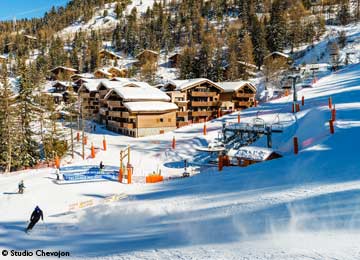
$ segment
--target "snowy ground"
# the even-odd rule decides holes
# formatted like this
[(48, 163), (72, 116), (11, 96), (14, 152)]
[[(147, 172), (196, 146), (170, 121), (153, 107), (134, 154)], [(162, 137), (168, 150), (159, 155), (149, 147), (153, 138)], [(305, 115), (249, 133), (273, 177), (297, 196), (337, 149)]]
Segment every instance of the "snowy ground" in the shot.
[[(135, 170), (135, 184), (129, 185), (109, 181), (103, 182), (60, 185), (54, 183), (53, 169), (47, 169), (0, 176), (0, 207), (2, 211), (0, 219), (0, 249), (33, 250), (39, 249), (70, 251), (73, 258), (93, 259), (356, 259), (360, 257), (359, 235), (360, 221), (360, 199), (359, 156), (356, 148), (360, 146), (359, 134), (360, 120), (360, 65), (351, 65), (345, 69), (318, 81), (312, 89), (303, 89), (298, 96), (305, 96), (305, 105), (296, 116), (290, 113), (290, 96), (241, 112), (242, 122), (250, 122), (257, 116), (270, 123), (280, 124), (284, 132), (273, 136), (274, 148), (282, 152), (284, 158), (245, 168), (227, 168), (220, 174), (215, 167), (202, 167), (200, 174), (188, 179), (174, 180), (152, 185), (142, 183), (145, 175), (160, 168), (164, 176), (179, 176), (182, 172), (182, 162), (184, 158), (197, 162), (200, 155), (194, 147), (204, 145), (217, 136), (223, 122), (237, 122), (237, 114), (228, 115), (207, 124), (209, 135), (202, 136), (202, 124), (185, 127), (164, 135), (135, 139), (114, 134), (98, 127), (98, 132), (90, 134), (86, 153), (89, 157), (91, 143), (100, 148), (103, 135), (108, 141), (108, 151), (97, 150), (96, 159), (80, 160), (78, 145), (73, 165), (97, 165), (101, 159), (107, 165), (117, 166), (119, 150), (130, 144), (133, 151), (131, 161)], [(39, 224), (29, 236), (23, 232), (30, 214), (37, 204), (45, 211), (45, 222)], [(331, 95), (337, 109), (337, 118), (334, 135), (329, 134), (328, 123), (330, 112), (327, 106), (327, 98)], [(295, 134), (300, 139), (300, 153), (296, 156), (292, 154), (292, 138)], [(72, 205), (88, 202), (94, 206), (82, 209), (76, 208), (72, 213), (66, 213)], [(25, 182), (25, 195), (16, 194), (17, 184), (22, 178)], [(126, 193), (127, 197), (119, 200), (109, 200), (109, 196)], [(177, 141), (176, 151), (171, 150), (171, 141), (174, 135)], [(257, 144), (265, 144), (265, 139), (260, 139)], [(65, 158), (62, 163), (70, 162), (70, 158)]]

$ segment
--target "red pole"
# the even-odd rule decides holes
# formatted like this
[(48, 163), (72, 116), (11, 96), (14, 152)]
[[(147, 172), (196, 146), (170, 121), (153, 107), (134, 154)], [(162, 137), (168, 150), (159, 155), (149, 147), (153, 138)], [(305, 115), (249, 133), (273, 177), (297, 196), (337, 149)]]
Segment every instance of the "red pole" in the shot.
[(238, 117), (238, 123), (240, 123), (240, 118), (241, 120), (240, 115), (240, 114), (239, 112), (237, 119)]
[(78, 143), (80, 140), (80, 134), (81, 133), (77, 132), (77, 137), (76, 138)]
[(103, 150), (106, 151), (107, 149), (107, 145), (105, 137), (104, 136), (103, 143)]
[(223, 156), (221, 155), (219, 155), (218, 160), (218, 170), (221, 171), (222, 171), (223, 167)]
[(220, 118), (221, 116), (221, 111), (219, 107), (218, 112), (218, 113), (217, 117)]
[(203, 132), (204, 137), (207, 133), (207, 130), (206, 123), (204, 123)]
[(334, 134), (334, 125), (332, 120), (329, 120), (329, 126), (331, 135), (332, 134)]
[(298, 104), (296, 104), (296, 112), (300, 112), (300, 105)]
[(302, 97), (302, 105), (303, 107), (305, 103), (305, 99), (303, 95)]
[(298, 145), (298, 138), (296, 137), (293, 138), (294, 148), (294, 154), (296, 154), (297, 156), (298, 152), (298, 148), (299, 150)]
[(335, 104), (334, 107), (331, 112), (333, 113), (331, 113), (332, 115), (332, 119), (330, 120), (335, 121), (336, 121), (336, 113)]
[(328, 99), (328, 103), (329, 109), (332, 109), (332, 97), (329, 97)]
[(175, 149), (176, 147), (176, 142), (175, 137), (174, 135), (172, 142), (172, 149)]
[(254, 103), (254, 107), (257, 107), (257, 100), (255, 98)]
[(129, 167), (128, 166), (127, 171), (128, 184), (131, 184), (132, 180), (132, 169), (133, 168)]
[(86, 135), (83, 139), (84, 146), (85, 145), (87, 145), (87, 137)]
[(92, 142), (91, 149), (91, 156), (94, 160), (95, 156), (95, 149), (93, 144)]

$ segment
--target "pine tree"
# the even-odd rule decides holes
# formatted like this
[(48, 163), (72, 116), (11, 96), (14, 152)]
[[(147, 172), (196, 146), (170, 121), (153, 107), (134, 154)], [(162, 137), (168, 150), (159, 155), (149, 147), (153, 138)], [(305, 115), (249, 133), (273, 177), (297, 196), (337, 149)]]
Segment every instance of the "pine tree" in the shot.
[(285, 4), (283, 0), (275, 0), (272, 5), (269, 24), (267, 28), (267, 33), (268, 47), (271, 52), (278, 51), (282, 51), (286, 46), (286, 38), (287, 28), (286, 24), (287, 24), (286, 16), (284, 11), (285, 7), (284, 6)]
[[(251, 39), (249, 34), (245, 34), (244, 38), (242, 40), (240, 48), (240, 55), (239, 59), (246, 64), (254, 64), (253, 50), (254, 50)], [(248, 78), (248, 74), (246, 70), (246, 66), (242, 66), (243, 69), (239, 71), (239, 72), (244, 80)]]
[(341, 3), (339, 11), (337, 15), (338, 20), (339, 20), (341, 25), (347, 25), (350, 21), (351, 19), (349, 5), (349, 0), (342, 0)]
[(260, 69), (260, 68), (263, 64), (264, 58), (268, 52), (266, 44), (265, 33), (265, 29), (263, 23), (259, 21), (257, 17), (256, 16), (252, 16), (252, 27), (251, 31), (253, 47), (254, 47), (254, 53), (253, 51), (254, 57), (254, 61), (258, 68)]

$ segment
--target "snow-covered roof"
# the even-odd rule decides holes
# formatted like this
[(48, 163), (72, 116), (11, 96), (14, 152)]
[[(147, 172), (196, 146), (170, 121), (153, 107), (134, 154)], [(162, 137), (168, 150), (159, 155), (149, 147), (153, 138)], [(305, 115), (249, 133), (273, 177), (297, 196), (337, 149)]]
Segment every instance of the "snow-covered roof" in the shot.
[(169, 85), (173, 85), (177, 88), (174, 89), (178, 90), (183, 91), (191, 88), (195, 86), (206, 82), (212, 85), (222, 91), (223, 89), (216, 83), (208, 79), (204, 78), (195, 78), (197, 79), (179, 80), (171, 80), (164, 86)]
[(59, 66), (55, 68), (50, 71), (53, 72), (59, 69), (61, 69), (69, 71), (77, 72), (77, 70), (69, 67), (61, 66)]
[(284, 53), (278, 51), (274, 51), (276, 52), (273, 52), (263, 58), (266, 59), (271, 56), (276, 55), (282, 56), (288, 59), (289, 57), (290, 59), (290, 56)]
[(168, 102), (156, 101), (149, 101), (145, 102), (128, 102), (124, 103), (124, 106), (131, 112), (157, 112), (174, 111), (178, 109), (177, 105), (173, 103)]
[(79, 89), (80, 92), (80, 89), (84, 87), (85, 88), (90, 92), (94, 92), (97, 91), (97, 88), (100, 83), (106, 80), (103, 79), (86, 79), (86, 83), (85, 81)]
[(118, 55), (115, 53), (111, 51), (104, 49), (103, 49), (100, 51), (98, 52), (100, 53), (104, 52), (102, 53), (107, 53), (117, 58), (117, 59), (121, 59), (122, 57), (119, 55)]
[(148, 52), (158, 56), (160, 54), (158, 52), (151, 50), (144, 50), (141, 52), (137, 55), (136, 54), (136, 58), (137, 58), (143, 54), (144, 52)]
[(0, 59), (6, 59), (8, 58), (4, 55), (0, 55)]
[(275, 152), (275, 151), (269, 148), (252, 146), (245, 146), (238, 149), (230, 149), (227, 154), (229, 157), (233, 157), (251, 160), (256, 161), (264, 161), (268, 159), (271, 154)]
[(52, 86), (54, 86), (58, 84), (64, 86), (64, 87), (71, 86), (72, 86), (72, 83), (67, 81), (55, 81)]
[(252, 69), (257, 69), (257, 66), (253, 64), (242, 61), (237, 61), (238, 63), (247, 67), (254, 68)]
[(91, 73), (83, 73), (79, 74), (75, 74), (70, 77), (72, 78), (77, 77), (86, 79), (90, 79), (94, 77), (95, 76)]
[(233, 92), (238, 90), (243, 87), (247, 85), (248, 86), (255, 92), (256, 92), (256, 88), (251, 82), (247, 81), (238, 81), (236, 82), (220, 82), (216, 83), (225, 91), (223, 92)]
[(147, 100), (158, 101), (170, 101), (170, 97), (165, 93), (158, 89), (144, 82), (127, 82), (109, 81), (107, 82), (102, 82), (102, 85), (112, 90), (105, 96), (105, 100), (114, 92), (126, 101), (137, 101), (141, 100), (143, 101)]
[(113, 75), (104, 69), (97, 69), (94, 73), (94, 74), (98, 72), (104, 75), (108, 76), (112, 76)]

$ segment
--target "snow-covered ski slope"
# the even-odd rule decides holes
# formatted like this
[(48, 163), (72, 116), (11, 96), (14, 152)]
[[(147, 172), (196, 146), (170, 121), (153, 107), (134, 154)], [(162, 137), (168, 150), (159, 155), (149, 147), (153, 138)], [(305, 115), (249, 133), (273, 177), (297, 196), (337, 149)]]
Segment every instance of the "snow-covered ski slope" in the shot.
[[(203, 167), (201, 173), (191, 178), (171, 181), (153, 185), (138, 183), (131, 185), (107, 182), (58, 185), (53, 183), (54, 175), (50, 169), (0, 176), (0, 206), (2, 210), (0, 220), (0, 249), (32, 250), (41, 249), (70, 251), (73, 258), (88, 259), (290, 259), (360, 259), (359, 235), (360, 223), (360, 173), (359, 169), (360, 125), (360, 65), (351, 65), (340, 71), (319, 80), (312, 89), (301, 90), (298, 97), (305, 96), (305, 105), (296, 117), (290, 113), (290, 96), (241, 112), (241, 121), (251, 122), (257, 115), (268, 122), (281, 124), (285, 133), (273, 135), (274, 147), (285, 155), (282, 159), (271, 161), (246, 168), (226, 168), (220, 173), (214, 168)], [(208, 123), (208, 136), (202, 136), (202, 124), (185, 127), (164, 135), (137, 139), (121, 136), (102, 130), (89, 136), (89, 141), (99, 145), (104, 134), (108, 141), (108, 151), (98, 151), (96, 160), (80, 161), (78, 153), (73, 163), (77, 165), (96, 164), (102, 159), (106, 165), (118, 165), (118, 151), (129, 143), (133, 149), (132, 163), (135, 168), (135, 175), (139, 177), (160, 167), (165, 176), (181, 174), (182, 169), (175, 168), (186, 158), (197, 160), (196, 145), (204, 145), (215, 137), (223, 121), (234, 122), (238, 120), (236, 113)], [(22, 231), (35, 205), (40, 205), (45, 214), (45, 222), (38, 224), (29, 236)], [(328, 125), (330, 114), (327, 102), (331, 95), (337, 111), (334, 136), (329, 134)], [(292, 155), (292, 138), (295, 134), (299, 138), (301, 146), (298, 156)], [(70, 205), (88, 202), (93, 206), (84, 209), (74, 208), (72, 213), (67, 212)], [(26, 189), (23, 195), (14, 194), (18, 183), (22, 178), (25, 182)], [(173, 135), (178, 140), (175, 152), (170, 149)], [(128, 194), (119, 200), (109, 200), (113, 194)], [(257, 144), (264, 144), (266, 140), (260, 139)]]

